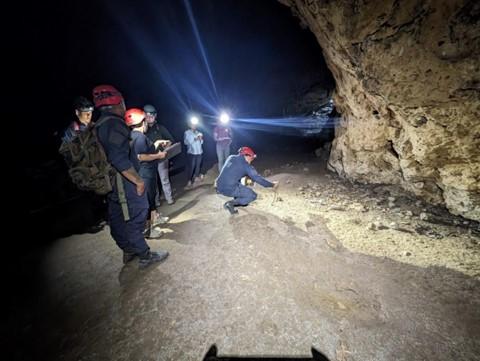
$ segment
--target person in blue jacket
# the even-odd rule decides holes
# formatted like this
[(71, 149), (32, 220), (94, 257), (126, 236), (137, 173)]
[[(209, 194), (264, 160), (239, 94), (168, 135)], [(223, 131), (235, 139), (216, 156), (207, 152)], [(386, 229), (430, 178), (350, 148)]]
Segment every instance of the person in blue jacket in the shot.
[(84, 131), (90, 127), (92, 123), (92, 116), (94, 108), (94, 104), (89, 100), (84, 97), (80, 96), (75, 99), (74, 104), (74, 108), (77, 119), (74, 120), (65, 131), (65, 132), (62, 138), (62, 142), (70, 142), (80, 133)]
[(256, 155), (250, 147), (241, 147), (238, 152), (238, 155), (232, 155), (228, 157), (216, 181), (217, 192), (228, 197), (233, 197), (233, 200), (228, 201), (224, 204), (224, 208), (232, 214), (239, 213), (235, 208), (237, 206), (246, 206), (257, 198), (257, 194), (250, 188), (240, 183), (241, 179), (246, 176), (250, 178), (255, 182), (265, 187), (276, 187), (279, 182), (271, 182), (259, 175), (255, 169), (251, 164), (256, 157)]
[(125, 264), (137, 257), (139, 258), (139, 267), (144, 268), (156, 262), (162, 261), (168, 257), (167, 251), (152, 252), (147, 244), (143, 234), (149, 206), (145, 191), (145, 183), (138, 173), (140, 167), (136, 152), (130, 150), (130, 130), (125, 123), (123, 117), (126, 110), (123, 97), (117, 89), (110, 85), (99, 85), (93, 89), (93, 99), (96, 108), (100, 110), (101, 114), (96, 124), (96, 131), (98, 139), (104, 150), (108, 161), (117, 172), (116, 176), (113, 180), (113, 190), (107, 195), (108, 205), (108, 218), (111, 234), (119, 248), (123, 250), (123, 260)]
[[(140, 167), (139, 174), (145, 182), (146, 193), (149, 206), (149, 213), (147, 216), (147, 220), (144, 234), (146, 238), (161, 238), (162, 232), (157, 229), (159, 218), (157, 212), (155, 199), (157, 192), (157, 171), (158, 161), (163, 160), (168, 153), (157, 150), (157, 146), (145, 135), (148, 126), (146, 120), (145, 113), (142, 109), (132, 108), (125, 112), (125, 121), (131, 130), (131, 140), (130, 144), (132, 151), (136, 153), (137, 157), (140, 162)], [(161, 223), (165, 223), (169, 219), (167, 218)]]

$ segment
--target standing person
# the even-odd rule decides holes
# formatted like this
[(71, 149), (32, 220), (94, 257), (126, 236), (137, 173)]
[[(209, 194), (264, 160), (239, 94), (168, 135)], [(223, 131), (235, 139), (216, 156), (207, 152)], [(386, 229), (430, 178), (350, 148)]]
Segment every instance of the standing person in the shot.
[(91, 124), (94, 107), (93, 103), (82, 95), (74, 99), (74, 107), (76, 118), (69, 126), (66, 130), (62, 139), (63, 142), (70, 142), (78, 133), (82, 132), (88, 128)]
[(228, 201), (224, 204), (224, 208), (232, 214), (239, 213), (235, 208), (237, 206), (246, 206), (257, 198), (257, 194), (250, 188), (240, 183), (241, 179), (246, 176), (250, 178), (254, 181), (265, 187), (276, 187), (279, 182), (271, 182), (259, 175), (255, 169), (251, 164), (257, 156), (251, 148), (247, 147), (240, 147), (238, 155), (233, 155), (229, 156), (221, 172), (216, 181), (217, 192), (224, 195), (235, 199)]
[(230, 154), (230, 146), (232, 142), (232, 130), (228, 125), (230, 118), (227, 113), (222, 113), (215, 128), (213, 133), (214, 139), (216, 143), (216, 150), (218, 162), (218, 169), (220, 173), (226, 160)]
[(190, 120), (190, 129), (186, 130), (184, 134), (184, 143), (187, 147), (188, 176), (189, 181), (186, 188), (191, 188), (194, 184), (196, 182), (203, 180), (203, 175), (200, 174), (202, 160), (203, 150), (203, 135), (197, 128), (199, 121), (198, 117), (193, 116)]
[(159, 232), (155, 226), (158, 218), (156, 208), (155, 199), (157, 192), (157, 169), (158, 161), (166, 158), (166, 153), (161, 151), (157, 151), (153, 142), (144, 135), (147, 129), (147, 124), (145, 120), (145, 112), (137, 108), (133, 108), (126, 111), (125, 116), (125, 121), (131, 130), (131, 149), (136, 154), (140, 164), (139, 174), (145, 182), (145, 185), (149, 207), (149, 213), (147, 217), (147, 221), (145, 227), (145, 238), (160, 238), (163, 232)]
[(148, 211), (148, 203), (145, 192), (145, 183), (138, 173), (139, 167), (137, 155), (130, 150), (130, 130), (126, 125), (123, 118), (126, 110), (124, 100), (120, 92), (111, 85), (99, 85), (93, 89), (93, 96), (95, 107), (99, 109), (101, 113), (100, 117), (96, 124), (96, 129), (99, 142), (103, 147), (108, 160), (117, 172), (112, 192), (108, 193), (108, 215), (111, 234), (118, 246), (123, 252), (123, 262), (128, 263), (138, 256), (140, 269), (155, 263), (165, 260), (168, 256), (168, 252), (164, 251), (155, 252), (151, 251), (145, 240), (143, 233)]
[[(148, 126), (146, 133), (146, 136), (154, 143), (160, 142), (159, 150), (163, 150), (174, 143), (174, 139), (170, 132), (162, 125), (157, 120), (157, 112), (154, 106), (149, 104), (146, 104), (143, 109), (146, 115), (146, 119)], [(172, 193), (171, 185), (169, 177), (169, 160), (160, 160), (157, 165), (157, 169), (161, 184), (161, 185), (167, 204), (171, 205), (175, 202)], [(159, 203), (159, 193), (158, 195), (158, 205)]]

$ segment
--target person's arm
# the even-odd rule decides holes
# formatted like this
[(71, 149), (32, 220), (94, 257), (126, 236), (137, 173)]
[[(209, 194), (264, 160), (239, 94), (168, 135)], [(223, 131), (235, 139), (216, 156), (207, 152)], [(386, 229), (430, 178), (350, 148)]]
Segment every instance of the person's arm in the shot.
[(184, 144), (188, 146), (189, 146), (194, 143), (194, 139), (195, 141), (193, 133), (189, 131), (186, 131), (184, 134)]
[(114, 123), (109, 127), (105, 126), (100, 127), (98, 131), (99, 138), (111, 165), (129, 181), (135, 184), (138, 196), (143, 194), (145, 190), (145, 185), (143, 179), (138, 174), (134, 168), (129, 158), (130, 149), (129, 140), (129, 130), (121, 125)]
[(140, 196), (144, 193), (145, 189), (145, 184), (142, 178), (141, 178), (133, 167), (130, 168), (122, 171), (121, 170), (121, 174), (128, 180), (134, 184), (135, 184), (137, 193)]
[(138, 159), (143, 162), (147, 162), (156, 160), (163, 159), (166, 157), (167, 153), (165, 152), (156, 152), (158, 153), (148, 154), (138, 154)]
[(215, 142), (218, 142), (219, 141), (218, 132), (218, 127), (216, 127), (214, 128), (213, 137)]
[(246, 166), (247, 175), (255, 182), (263, 186), (264, 187), (274, 187), (275, 184), (260, 176), (253, 166), (252, 166), (248, 164)]
[(68, 127), (65, 131), (63, 136), (62, 141), (67, 143), (72, 141), (76, 134), (75, 130), (72, 129), (72, 127)]

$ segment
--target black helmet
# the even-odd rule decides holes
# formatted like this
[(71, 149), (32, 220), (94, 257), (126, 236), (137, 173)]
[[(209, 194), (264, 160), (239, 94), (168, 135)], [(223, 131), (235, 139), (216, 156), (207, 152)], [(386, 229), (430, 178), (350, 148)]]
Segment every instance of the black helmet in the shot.
[(157, 112), (154, 106), (150, 104), (146, 104), (143, 108), (144, 112), (147, 113), (152, 114), (156, 114)]
[(74, 109), (79, 111), (82, 112), (89, 112), (94, 110), (94, 106), (92, 102), (86, 98), (82, 96), (79, 96), (75, 98), (74, 103)]

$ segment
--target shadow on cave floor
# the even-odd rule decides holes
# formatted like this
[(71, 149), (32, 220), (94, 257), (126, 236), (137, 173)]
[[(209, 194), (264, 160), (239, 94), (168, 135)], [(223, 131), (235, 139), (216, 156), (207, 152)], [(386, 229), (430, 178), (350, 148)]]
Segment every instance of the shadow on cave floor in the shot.
[[(175, 205), (165, 211), (173, 218), (165, 228), (166, 238), (150, 241), (152, 248), (167, 249), (171, 254), (167, 262), (140, 272), (134, 262), (124, 267), (121, 263), (121, 255), (108, 234), (108, 226), (100, 233), (75, 235), (52, 242), (31, 263), (21, 263), (29, 283), (19, 284), (6, 296), (10, 306), (2, 331), (2, 339), (12, 360), (202, 360), (212, 344), (216, 345), (219, 357), (261, 356), (310, 357), (312, 346), (331, 360), (474, 360), (480, 352), (480, 277), (471, 277), (460, 265), (438, 264), (435, 259), (444, 257), (439, 252), (452, 238), (463, 253), (462, 242), (474, 239), (467, 231), (460, 238), (447, 235), (441, 238), (389, 229), (365, 232), (365, 222), (379, 214), (373, 203), (387, 194), (372, 192), (370, 201), (365, 195), (363, 188), (338, 180), (325, 171), (325, 162), (307, 156), (288, 160), (266, 155), (260, 158), (257, 167), (282, 183), (277, 196), (269, 189), (258, 188), (259, 197), (255, 204), (240, 210), (239, 216), (231, 217), (221, 208), (223, 200), (210, 188), (216, 172), (212, 169), (203, 185), (180, 195)], [(430, 247), (431, 258), (424, 259), (423, 248), (408, 248), (413, 254), (406, 256), (392, 244), (392, 239), (403, 247), (422, 241), (421, 245)], [(463, 263), (476, 262), (475, 253), (465, 254)], [(351, 200), (355, 194), (367, 211)], [(401, 226), (414, 232), (415, 224)], [(314, 198), (323, 202), (310, 202)]]

